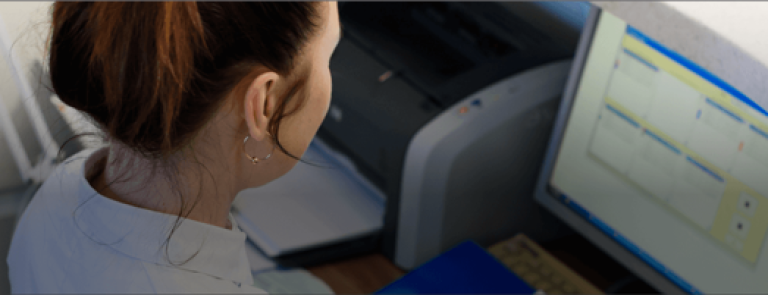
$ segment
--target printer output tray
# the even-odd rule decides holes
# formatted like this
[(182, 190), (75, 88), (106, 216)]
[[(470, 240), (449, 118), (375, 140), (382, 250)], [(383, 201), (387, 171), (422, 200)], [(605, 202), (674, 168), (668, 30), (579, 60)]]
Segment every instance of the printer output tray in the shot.
[(308, 266), (375, 249), (383, 221), (384, 202), (379, 192), (354, 175), (340, 160), (334, 158), (334, 151), (326, 150), (324, 145), (316, 139), (301, 159), (311, 164), (299, 163), (286, 175), (264, 186), (243, 191), (237, 197), (233, 204), (234, 215), (240, 227), (261, 251), (283, 267)]

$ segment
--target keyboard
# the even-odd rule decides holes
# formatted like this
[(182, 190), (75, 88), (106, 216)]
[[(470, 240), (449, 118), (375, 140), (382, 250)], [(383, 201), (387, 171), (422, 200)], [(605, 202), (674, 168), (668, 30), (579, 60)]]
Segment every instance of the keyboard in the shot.
[(523, 234), (519, 234), (511, 238), (493, 245), (487, 250), (495, 257), (532, 287), (547, 294), (605, 294), (602, 291), (561, 262)]

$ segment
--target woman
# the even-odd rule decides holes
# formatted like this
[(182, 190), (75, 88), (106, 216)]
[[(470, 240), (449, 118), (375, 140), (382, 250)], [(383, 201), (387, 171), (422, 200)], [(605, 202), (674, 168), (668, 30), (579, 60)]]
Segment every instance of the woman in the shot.
[(304, 153), (328, 110), (331, 90), (329, 61), (341, 35), (336, 3), (212, 3), (54, 3), (49, 58), (52, 87), (62, 101), (88, 115), (106, 134), (110, 144), (103, 148), (83, 151), (67, 160), (50, 176), (28, 206), (16, 230), (8, 258), (13, 293), (118, 293), (256, 292), (245, 253), (245, 238), (228, 212), (238, 191), (266, 184), (289, 171)]

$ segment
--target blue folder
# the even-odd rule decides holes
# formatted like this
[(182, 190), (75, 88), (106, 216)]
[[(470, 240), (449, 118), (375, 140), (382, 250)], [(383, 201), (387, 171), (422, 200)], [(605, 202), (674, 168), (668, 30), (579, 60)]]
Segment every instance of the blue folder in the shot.
[(454, 294), (461, 293), (484, 294), (532, 294), (536, 291), (484, 249), (474, 242), (466, 241), (451, 249), (413, 270), (394, 282), (379, 290), (374, 294)]

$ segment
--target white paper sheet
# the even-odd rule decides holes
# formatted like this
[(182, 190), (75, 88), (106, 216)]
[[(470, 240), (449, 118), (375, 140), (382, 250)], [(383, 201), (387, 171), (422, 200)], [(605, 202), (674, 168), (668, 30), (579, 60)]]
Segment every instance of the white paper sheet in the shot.
[(380, 230), (383, 224), (384, 205), (382, 198), (376, 190), (355, 177), (329, 153), (325, 153), (317, 144), (313, 143), (302, 159), (331, 168), (322, 168), (300, 163), (284, 176), (262, 187), (247, 190), (240, 193), (233, 204), (236, 218), (242, 230), (271, 258), (286, 253), (346, 240)]
[(264, 271), (271, 270), (277, 268), (277, 264), (258, 250), (254, 244), (250, 240), (246, 242), (246, 253), (250, 266), (252, 273), (258, 273)]

